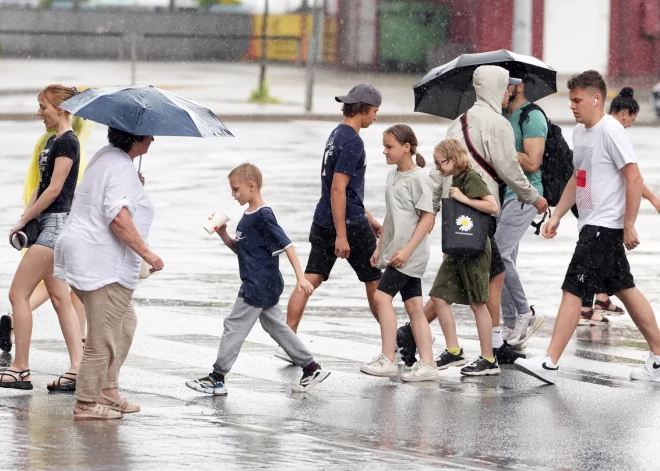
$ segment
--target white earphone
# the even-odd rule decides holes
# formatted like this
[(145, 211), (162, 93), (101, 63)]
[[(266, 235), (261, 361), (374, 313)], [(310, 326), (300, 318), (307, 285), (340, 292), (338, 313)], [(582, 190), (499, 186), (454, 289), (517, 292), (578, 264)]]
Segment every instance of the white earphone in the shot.
[(597, 106), (597, 101), (598, 101), (597, 97), (594, 101), (594, 106)]

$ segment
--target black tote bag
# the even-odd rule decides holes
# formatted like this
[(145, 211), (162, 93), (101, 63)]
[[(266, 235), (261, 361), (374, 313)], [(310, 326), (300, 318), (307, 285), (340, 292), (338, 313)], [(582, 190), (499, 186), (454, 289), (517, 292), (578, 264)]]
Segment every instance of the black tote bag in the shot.
[(475, 209), (451, 198), (442, 198), (442, 250), (445, 254), (469, 257), (476, 257), (484, 253), (488, 236), (490, 232), (493, 218), (488, 214)]

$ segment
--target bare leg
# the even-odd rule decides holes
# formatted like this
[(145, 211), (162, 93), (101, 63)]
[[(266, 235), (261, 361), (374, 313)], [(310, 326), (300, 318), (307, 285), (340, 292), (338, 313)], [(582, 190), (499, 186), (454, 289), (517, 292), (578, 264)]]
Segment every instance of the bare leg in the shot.
[(470, 305), (475, 317), (481, 349), (481, 356), (485, 358), (493, 358), (492, 339), (492, 331), (491, 318), (485, 303), (475, 303)]
[(434, 304), (432, 299), (429, 299), (429, 300), (424, 307), (424, 313), (427, 320), (429, 324), (434, 320), (437, 318), (437, 317)]
[(47, 301), (49, 300), (49, 295), (44, 283), (39, 283), (34, 291), (30, 297), (29, 304), (30, 302), (30, 309), (33, 311), (37, 309)]
[(435, 307), (435, 312), (438, 319), (445, 338), (446, 348), (460, 348), (457, 336), (455, 319), (451, 308), (451, 304), (447, 303), (445, 300), (431, 296), (431, 300)]
[(581, 298), (570, 293), (564, 290), (552, 337), (547, 352), (553, 363), (557, 364), (559, 359), (571, 338), (578, 324), (580, 309), (582, 303)]
[(18, 371), (23, 371), (29, 369), (29, 352), (32, 329), (32, 311), (30, 305), (30, 298), (40, 281), (52, 270), (54, 250), (40, 245), (35, 245), (30, 248), (22, 259), (16, 271), (9, 293), (9, 299), (12, 306), (14, 327), (15, 349), (15, 356), (10, 369)]
[[(502, 292), (505, 276), (504, 272), (489, 279), (489, 295), (486, 306), (491, 318), (491, 327), (500, 327), (501, 302)], [(492, 337), (492, 330), (491, 335)]]
[(652, 307), (641, 291), (636, 288), (631, 288), (616, 293), (616, 296), (621, 300), (632, 319), (649, 345), (652, 352), (656, 355), (660, 355), (660, 331)]
[(397, 325), (396, 314), (392, 304), (393, 297), (381, 291), (376, 291), (374, 298), (377, 310), (378, 316), (381, 320), (380, 325), (382, 344), (382, 352), (390, 361), (395, 362), (396, 335)]
[[(427, 365), (435, 366), (432, 347), (432, 336), (429, 323), (424, 314), (423, 300), (421, 295), (407, 300), (403, 303), (410, 318), (412, 330), (421, 360)], [(395, 327), (395, 338), (396, 336), (396, 325)], [(382, 329), (382, 321), (381, 323), (381, 331)]]
[(365, 283), (365, 287), (370, 309), (373, 315), (377, 322), (379, 321), (378, 311), (375, 300), (375, 296), (379, 282), (379, 279), (374, 281), (368, 282)]
[(74, 309), (76, 312), (80, 328), (81, 338), (84, 339), (86, 338), (86, 312), (83, 304), (71, 289), (70, 295), (70, 299)]
[[(287, 310), (287, 325), (295, 332), (296, 332), (309, 298), (304, 292), (299, 292), (294, 289), (289, 300)], [(313, 285), (316, 290), (323, 282), (323, 278), (321, 275), (313, 274), (304, 274), (305, 278)]]

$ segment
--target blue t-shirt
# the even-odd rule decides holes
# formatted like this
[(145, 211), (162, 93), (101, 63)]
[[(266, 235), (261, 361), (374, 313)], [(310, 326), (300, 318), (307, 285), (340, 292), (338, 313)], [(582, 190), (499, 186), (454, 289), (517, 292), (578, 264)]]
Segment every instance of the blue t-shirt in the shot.
[(284, 282), (279, 269), (279, 255), (287, 249), (292, 243), (278, 223), (271, 208), (265, 205), (252, 213), (245, 212), (238, 224), (236, 230), (237, 252), (239, 264), (239, 271), (242, 282), (243, 282), (238, 295), (249, 305), (262, 308), (272, 307), (278, 303), (284, 287)]
[(331, 206), (331, 190), (334, 174), (339, 173), (345, 174), (351, 177), (346, 189), (346, 226), (354, 225), (366, 219), (365, 209), (363, 204), (364, 198), (364, 184), (366, 169), (366, 155), (363, 141), (359, 135), (351, 126), (340, 124), (332, 132), (326, 144), (322, 165), (321, 179), (322, 183), (322, 195), (317, 205), (313, 220), (317, 225), (329, 229), (334, 229), (334, 223)]

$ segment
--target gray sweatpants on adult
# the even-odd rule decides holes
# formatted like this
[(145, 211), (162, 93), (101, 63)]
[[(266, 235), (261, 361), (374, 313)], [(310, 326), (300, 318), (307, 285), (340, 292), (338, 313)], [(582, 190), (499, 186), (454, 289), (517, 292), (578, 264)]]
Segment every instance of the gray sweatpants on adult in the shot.
[(284, 315), (278, 304), (268, 308), (255, 307), (246, 303), (242, 297), (238, 297), (230, 314), (225, 318), (224, 329), (219, 348), (217, 359), (213, 368), (215, 373), (226, 375), (231, 369), (237, 358), (241, 348), (246, 338), (258, 319), (266, 332), (280, 345), (295, 364), (301, 367), (309, 365), (313, 360), (312, 354), (308, 351), (298, 337), (286, 323)]
[(519, 244), (537, 214), (536, 208), (532, 205), (526, 204), (521, 208), (521, 203), (514, 197), (504, 201), (495, 236), (496, 241), (506, 268), (501, 304), (503, 324), (513, 329), (517, 315), (529, 312), (530, 308), (522, 286), (516, 266)]

